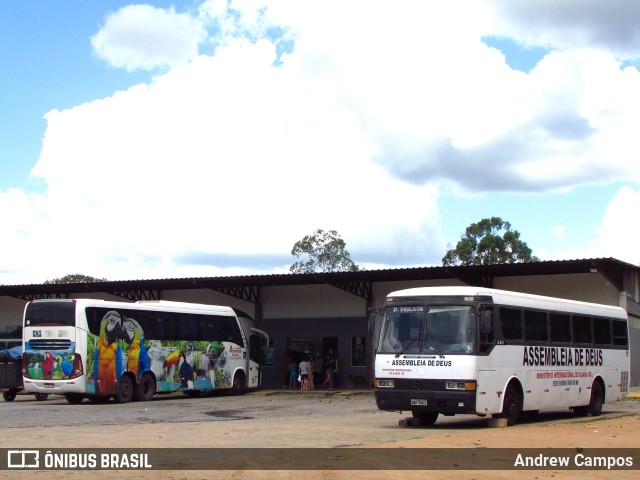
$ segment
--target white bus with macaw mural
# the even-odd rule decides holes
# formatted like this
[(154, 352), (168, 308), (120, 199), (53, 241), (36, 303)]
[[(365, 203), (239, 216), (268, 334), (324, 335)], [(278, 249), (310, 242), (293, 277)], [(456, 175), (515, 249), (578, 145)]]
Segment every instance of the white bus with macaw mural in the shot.
[(132, 303), (84, 299), (31, 300), (25, 307), (23, 326), (23, 371), (24, 387), (27, 392), (64, 395), (69, 403), (80, 403), (85, 397), (94, 402), (104, 402), (113, 397), (118, 404), (136, 400), (151, 400), (155, 394), (179, 391), (194, 395), (204, 392), (221, 391), (237, 394), (259, 387), (261, 379), (261, 360), (263, 348), (269, 341), (266, 333), (256, 328), (253, 320), (241, 311), (229, 307), (164, 301), (143, 301)]
[(583, 414), (600, 415), (603, 403), (620, 401), (628, 390), (630, 367), (628, 321), (626, 310), (618, 307), (476, 287), (433, 287), (409, 289), (390, 293), (385, 302), (375, 362), (375, 395), (378, 409), (390, 411), (408, 411), (412, 413), (411, 424), (431, 426), (440, 415), (472, 414), (505, 418), (510, 426), (521, 414), (567, 408)]

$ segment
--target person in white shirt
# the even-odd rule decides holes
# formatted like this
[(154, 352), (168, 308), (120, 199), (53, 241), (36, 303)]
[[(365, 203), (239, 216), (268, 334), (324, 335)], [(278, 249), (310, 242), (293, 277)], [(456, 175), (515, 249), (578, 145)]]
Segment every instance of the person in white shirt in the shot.
[(301, 363), (300, 361), (299, 368), (299, 372), (301, 379), (301, 391), (305, 391), (309, 390), (309, 384), (310, 364), (306, 356)]

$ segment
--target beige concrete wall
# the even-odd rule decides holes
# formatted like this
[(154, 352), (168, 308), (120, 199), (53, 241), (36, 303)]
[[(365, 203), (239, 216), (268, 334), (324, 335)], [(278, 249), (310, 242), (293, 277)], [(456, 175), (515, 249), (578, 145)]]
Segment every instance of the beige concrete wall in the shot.
[(598, 273), (586, 274), (546, 275), (535, 276), (501, 277), (494, 280), (494, 288), (555, 297), (619, 306), (619, 292), (615, 286), (611, 285), (604, 276)]

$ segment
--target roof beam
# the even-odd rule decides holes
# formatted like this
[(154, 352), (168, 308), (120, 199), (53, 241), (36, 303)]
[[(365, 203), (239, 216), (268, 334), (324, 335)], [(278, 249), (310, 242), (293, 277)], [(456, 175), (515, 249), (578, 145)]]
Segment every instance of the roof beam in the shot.
[(222, 286), (218, 287), (209, 287), (211, 289), (236, 298), (252, 303), (256, 304), (260, 303), (259, 300), (259, 287), (251, 286)]
[(22, 300), (29, 301), (36, 300), (59, 299), (67, 299), (69, 294), (51, 293), (33, 293), (31, 294), (21, 294), (15, 295), (15, 298), (18, 298)]
[(161, 290), (136, 290), (132, 289), (130, 290), (120, 290), (106, 291), (106, 292), (132, 301), (133, 302), (149, 300), (161, 300)]
[(372, 300), (372, 282), (360, 281), (335, 281), (327, 280), (327, 283), (337, 288), (367, 300)]

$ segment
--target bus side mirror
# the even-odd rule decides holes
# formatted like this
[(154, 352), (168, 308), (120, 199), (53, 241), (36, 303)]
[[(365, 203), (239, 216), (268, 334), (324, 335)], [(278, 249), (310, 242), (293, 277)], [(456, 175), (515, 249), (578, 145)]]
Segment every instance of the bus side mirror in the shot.
[(480, 335), (489, 335), (492, 333), (493, 313), (491, 310), (482, 310), (480, 320)]

